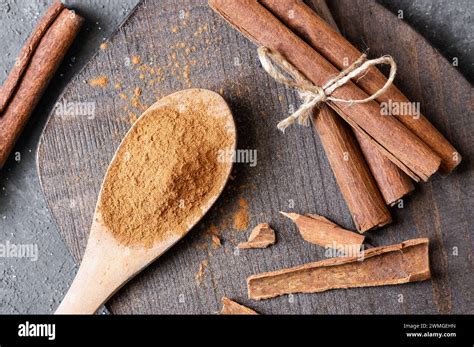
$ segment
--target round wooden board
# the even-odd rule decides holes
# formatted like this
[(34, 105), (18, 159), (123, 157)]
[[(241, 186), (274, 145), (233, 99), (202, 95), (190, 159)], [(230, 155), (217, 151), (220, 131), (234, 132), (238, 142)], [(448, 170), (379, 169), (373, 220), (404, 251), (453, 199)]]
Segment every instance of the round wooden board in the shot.
[[(392, 54), (400, 66), (396, 83), (412, 101), (421, 101), (422, 110), (463, 155), (465, 161), (458, 170), (447, 178), (436, 176), (428, 183), (418, 187), (414, 195), (406, 199), (402, 209), (392, 209), (395, 221), (391, 226), (369, 233), (373, 245), (384, 245), (422, 236), (430, 237), (433, 280), (398, 286), (341, 290), (311, 295), (298, 295), (257, 302), (247, 299), (246, 279), (249, 275), (324, 259), (324, 249), (304, 242), (292, 224), (279, 215), (279, 210), (322, 214), (347, 228), (353, 228), (351, 218), (339, 191), (318, 138), (310, 128), (291, 128), (284, 135), (276, 129), (276, 123), (300, 103), (294, 93), (270, 79), (259, 65), (255, 46), (231, 28), (202, 1), (142, 1), (109, 41), (107, 49), (99, 51), (66, 89), (59, 101), (64, 103), (85, 102), (95, 105), (94, 116), (51, 114), (38, 149), (38, 169), (44, 193), (61, 233), (75, 260), (79, 263), (84, 250), (100, 185), (109, 162), (133, 118), (159, 98), (178, 90), (193, 87), (206, 88), (221, 93), (231, 106), (236, 119), (240, 149), (257, 150), (257, 166), (236, 163), (231, 181), (214, 207), (189, 235), (116, 294), (107, 305), (112, 313), (214, 313), (220, 309), (220, 300), (224, 295), (265, 314), (288, 313), (472, 313), (473, 280), (472, 251), (473, 182), (472, 163), (474, 148), (472, 141), (471, 86), (455, 68), (404, 22), (373, 1), (340, 0), (331, 2), (331, 9), (343, 33), (361, 48), (370, 47), (370, 55)], [(277, 232), (277, 244), (265, 250), (234, 251), (237, 243), (246, 239), (251, 228), (261, 222), (269, 222)], [(239, 209), (239, 198), (249, 202), (250, 225), (246, 232), (233, 230), (233, 216)], [(108, 83), (104, 88), (92, 87), (84, 81), (106, 75)], [(209, 230), (215, 226), (223, 243), (222, 247), (213, 247)], [(206, 265), (201, 281), (195, 277), (202, 263)]]

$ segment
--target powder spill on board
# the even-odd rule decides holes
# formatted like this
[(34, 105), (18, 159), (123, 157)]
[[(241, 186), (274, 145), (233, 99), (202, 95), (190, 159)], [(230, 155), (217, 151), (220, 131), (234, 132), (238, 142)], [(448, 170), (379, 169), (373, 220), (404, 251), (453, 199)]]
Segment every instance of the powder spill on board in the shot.
[(237, 211), (234, 215), (234, 229), (241, 231), (245, 231), (248, 228), (249, 224), (249, 205), (246, 199), (240, 197), (239, 202), (239, 207)]
[[(154, 87), (160, 86), (163, 81), (170, 79), (182, 82), (184, 88), (189, 88), (193, 87), (192, 79), (193, 69), (198, 65), (209, 65), (209, 57), (201, 57), (198, 62), (197, 55), (198, 47), (188, 45), (187, 38), (180, 37), (179, 33), (180, 29), (188, 26), (189, 13), (183, 12), (180, 16), (179, 25), (171, 28), (169, 32), (176, 35), (170, 35), (170, 39), (176, 37), (177, 41), (170, 40), (170, 47), (172, 51), (164, 62), (160, 65), (153, 57), (149, 58), (145, 58), (137, 53), (132, 54), (126, 58), (126, 64), (135, 74), (130, 74), (133, 78), (133, 83), (112, 79), (116, 80), (111, 84), (118, 93), (117, 96), (122, 100), (128, 102), (119, 106), (125, 112), (120, 116), (120, 120), (126, 122), (131, 125), (138, 119), (140, 113), (146, 110), (153, 101), (158, 100), (163, 96), (160, 88), (155, 90)], [(211, 42), (210, 28), (209, 23), (202, 23), (196, 22), (191, 24), (196, 27), (193, 36), (200, 39), (202, 43), (199, 47), (200, 52), (206, 52), (214, 48)], [(105, 76), (99, 76), (89, 81), (90, 86), (106, 88), (108, 84), (109, 77)], [(101, 51), (113, 49), (113, 42), (103, 42), (99, 47)], [(145, 89), (147, 95), (143, 97), (134, 93), (138, 85)], [(212, 35), (212, 41), (221, 40), (220, 35)], [(152, 97), (153, 92), (155, 98)]]
[(208, 259), (204, 260), (199, 264), (199, 268), (198, 271), (195, 276), (196, 283), (200, 286), (204, 278), (205, 272), (209, 264)]
[(108, 82), (108, 78), (105, 76), (98, 76), (98, 77), (91, 79), (87, 82), (93, 87), (99, 87), (104, 88), (107, 86)]

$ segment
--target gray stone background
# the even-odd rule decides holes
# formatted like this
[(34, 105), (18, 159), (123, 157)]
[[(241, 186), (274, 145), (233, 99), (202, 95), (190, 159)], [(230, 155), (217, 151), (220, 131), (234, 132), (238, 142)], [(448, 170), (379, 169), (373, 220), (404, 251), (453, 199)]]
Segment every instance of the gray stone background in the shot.
[[(21, 158), (17, 162), (13, 155), (0, 173), (0, 242), (4, 244), (8, 241), (13, 244), (36, 244), (40, 253), (37, 261), (21, 258), (0, 258), (0, 314), (19, 313), (52, 313), (58, 305), (76, 271), (76, 266), (60, 237), (45, 202), (37, 176), (35, 154), (38, 141), (49, 112), (60, 93), (66, 85), (98, 49), (101, 42), (110, 36), (139, 0), (69, 0), (63, 2), (86, 18), (87, 22), (31, 118), (14, 151)], [(406, 21), (412, 25), (449, 59), (458, 58), (460, 71), (472, 82), (474, 75), (474, 58), (472, 51), (474, 41), (472, 16), (474, 12), (474, 1), (470, 0), (378, 0), (396, 14), (402, 9)], [(0, 64), (0, 82), (4, 81), (23, 43), (30, 33), (38, 19), (52, 0), (0, 0), (0, 41), (2, 45)]]

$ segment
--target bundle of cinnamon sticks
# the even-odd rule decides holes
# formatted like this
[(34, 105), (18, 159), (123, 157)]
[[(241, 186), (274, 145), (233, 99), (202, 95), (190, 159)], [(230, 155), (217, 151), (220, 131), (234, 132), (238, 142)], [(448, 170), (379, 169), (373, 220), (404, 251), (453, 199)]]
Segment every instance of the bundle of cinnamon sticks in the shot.
[[(412, 181), (426, 181), (437, 171), (447, 175), (460, 163), (461, 157), (457, 151), (423, 115), (411, 116), (392, 116), (382, 115), (380, 102), (405, 103), (410, 101), (393, 85), (374, 101), (349, 105), (334, 101), (327, 102), (313, 117), (313, 125), (320, 137), (335, 176), (359, 233), (391, 223), (391, 217), (387, 205), (392, 205), (415, 188)], [(233, 0), (209, 0), (209, 5), (239, 31), (257, 44), (278, 52), (310, 81), (319, 87), (357, 60), (363, 54), (358, 50), (339, 33), (332, 18), (323, 1), (319, 2), (319, 13), (324, 16), (327, 22), (300, 0)], [(348, 83), (335, 90), (332, 95), (341, 99), (364, 99), (383, 87), (387, 79), (378, 69), (371, 67), (363, 77)]]

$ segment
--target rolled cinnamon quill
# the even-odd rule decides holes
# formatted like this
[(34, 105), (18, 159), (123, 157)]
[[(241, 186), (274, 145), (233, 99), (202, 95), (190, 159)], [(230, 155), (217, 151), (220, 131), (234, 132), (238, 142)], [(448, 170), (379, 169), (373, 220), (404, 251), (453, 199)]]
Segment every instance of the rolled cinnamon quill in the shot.
[[(253, 41), (260, 45), (280, 53), (313, 83), (319, 86), (324, 84), (340, 72), (336, 68), (289, 29), (272, 14), (257, 2), (249, 0), (237, 0), (233, 1), (217, 0), (208, 0), (211, 7), (220, 14), (230, 23)], [(345, 121), (358, 130), (395, 164), (416, 181), (426, 180), (439, 169), (441, 160), (427, 145), (395, 118), (382, 116), (378, 103), (374, 101), (348, 106), (347, 104), (333, 101), (327, 102)], [(348, 83), (335, 90), (332, 95), (337, 98), (349, 100), (365, 99), (369, 96), (352, 82)]]
[(349, 126), (328, 107), (321, 107), (320, 112), (313, 119), (313, 125), (319, 135), (331, 167), (339, 187), (348, 207), (357, 230), (362, 232), (389, 224), (392, 220), (390, 213), (387, 208), (380, 192), (369, 170), (354, 136)]
[[(273, 0), (258, 0), (291, 29), (306, 40), (309, 44), (332, 64), (340, 69), (344, 69), (358, 59), (361, 53), (333, 27), (320, 17), (301, 0), (287, 0), (283, 1)], [(445, 174), (449, 173), (460, 163), (462, 158), (458, 152), (430, 122), (421, 114), (415, 115), (393, 115), (402, 123), (429, 146), (442, 160), (440, 171)], [(365, 76), (356, 81), (357, 85), (368, 94), (372, 94), (381, 88), (386, 83), (386, 78), (376, 67), (371, 67)], [(403, 104), (410, 103), (409, 99), (393, 84), (386, 92), (377, 98), (377, 102), (393, 102)]]
[(361, 150), (380, 191), (386, 203), (391, 206), (395, 205), (402, 198), (414, 190), (415, 186), (408, 176), (389, 160), (365, 137), (357, 131), (354, 132), (360, 146)]
[[(369, 141), (357, 131), (353, 131), (356, 137), (364, 157), (383, 197), (388, 206), (397, 203), (404, 196), (414, 190), (414, 185), (408, 176), (389, 160)], [(309, 17), (311, 9), (303, 3), (294, 0), (289, 1), (261, 0), (260, 2), (292, 30), (301, 37), (308, 37), (308, 32), (314, 33), (307, 41), (316, 51), (320, 45), (319, 41), (315, 40), (317, 34), (311, 30), (315, 30)], [(335, 31), (339, 31), (335, 22), (324, 0), (313, 1), (316, 10), (320, 15)]]
[(376, 286), (391, 285), (427, 280), (431, 277), (429, 263), (428, 247), (429, 241), (426, 237), (403, 242), (399, 244), (368, 249), (357, 256), (333, 258), (286, 269), (250, 276), (247, 280), (249, 298), (258, 300), (270, 298), (286, 294), (299, 293), (315, 293), (335, 289)]
[(47, 11), (23, 47), (15, 64), (0, 91), (0, 169), (3, 167), (16, 141), (54, 74), (59, 66), (71, 44), (77, 35), (84, 19), (70, 10), (66, 9), (62, 3), (57, 0)]

